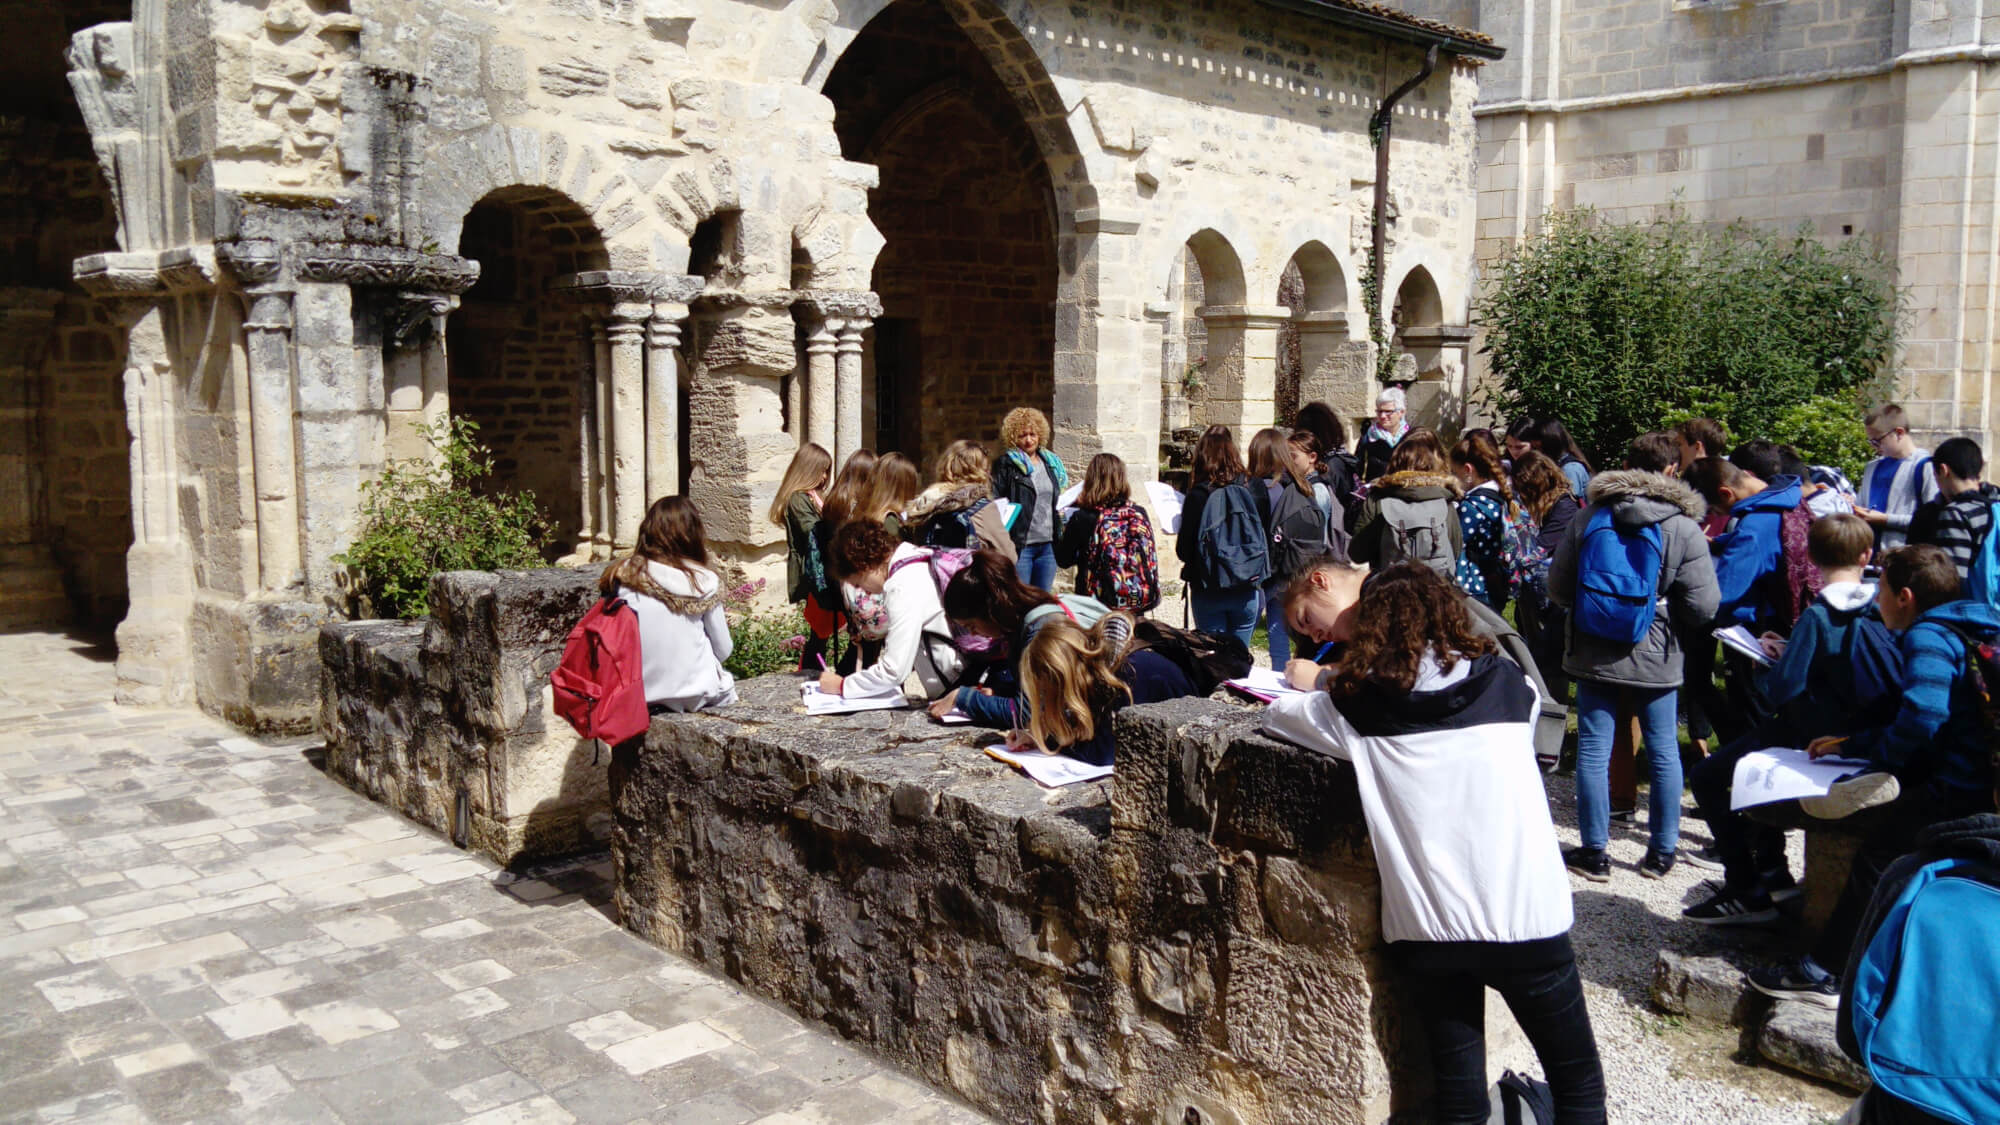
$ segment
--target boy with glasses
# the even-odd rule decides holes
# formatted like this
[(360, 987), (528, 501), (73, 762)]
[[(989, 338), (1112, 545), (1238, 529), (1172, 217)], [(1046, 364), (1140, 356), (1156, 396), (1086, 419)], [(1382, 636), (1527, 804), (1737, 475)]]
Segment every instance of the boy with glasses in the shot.
[(1866, 466), (1861, 481), (1855, 511), (1876, 530), (1878, 555), (1907, 542), (1911, 520), (1920, 506), (1938, 498), (1938, 484), (1929, 469), (1929, 452), (1917, 445), (1909, 433), (1905, 411), (1893, 402), (1869, 412), (1865, 418), (1868, 439), (1879, 455)]

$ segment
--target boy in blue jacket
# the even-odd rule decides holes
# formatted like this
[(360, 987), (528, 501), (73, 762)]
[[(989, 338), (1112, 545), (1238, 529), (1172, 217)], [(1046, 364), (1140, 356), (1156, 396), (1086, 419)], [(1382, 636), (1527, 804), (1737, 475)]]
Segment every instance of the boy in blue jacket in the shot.
[[(1779, 475), (1767, 480), (1732, 460), (1709, 457), (1696, 460), (1682, 479), (1702, 496), (1711, 510), (1727, 511), (1729, 520), (1725, 530), (1711, 541), (1720, 600), (1714, 626), (1743, 625), (1757, 631), (1782, 625), (1776, 598), (1783, 595), (1786, 568), (1782, 540), (1784, 516), (1802, 502), (1801, 484), (1797, 478)], [(1730, 689), (1726, 697), (1693, 684), (1712, 722), (1727, 741), (1740, 737), (1769, 714), (1769, 703), (1758, 689), (1748, 659), (1725, 649), (1723, 670)]]
[(1749, 983), (1772, 997), (1806, 1000), (1830, 1008), (1838, 1005), (1839, 979), (1870, 897), (1889, 865), (1910, 848), (1918, 832), (1931, 824), (1994, 810), (1994, 769), (1984, 708), (1970, 671), (1968, 645), (2000, 638), (2000, 613), (1982, 602), (1963, 598), (1957, 570), (1947, 553), (1933, 546), (1904, 546), (1885, 555), (1877, 602), (1884, 624), (1898, 633), (1904, 663), (1899, 704), (1893, 719), (1846, 735), (1815, 738), (1806, 748), (1813, 757), (1835, 755), (1869, 761), (1869, 771), (1839, 783), (1828, 797), (1800, 803), (1813, 815), (1829, 818), (1846, 816), (1863, 837), (1847, 883), (1826, 926), (1810, 953), (1795, 963), (1752, 971)]
[(1855, 515), (1833, 515), (1813, 524), (1808, 541), (1810, 556), (1827, 582), (1816, 601), (1801, 616), (1788, 641), (1768, 632), (1761, 640), (1776, 663), (1764, 676), (1764, 687), (1778, 714), (1706, 758), (1691, 771), (1690, 784), (1702, 817), (1710, 826), (1715, 845), (1708, 852), (1688, 855), (1690, 864), (1724, 871), (1724, 885), (1714, 895), (1682, 911), (1683, 918), (1706, 925), (1749, 925), (1777, 920), (1776, 900), (1797, 894), (1797, 886), (1786, 865), (1784, 829), (1752, 821), (1729, 807), (1735, 766), (1745, 754), (1771, 746), (1802, 746), (1819, 735), (1848, 731), (1863, 722), (1901, 678), (1901, 662), (1894, 640), (1875, 609), (1876, 585), (1862, 580), (1876, 540), (1871, 526)]

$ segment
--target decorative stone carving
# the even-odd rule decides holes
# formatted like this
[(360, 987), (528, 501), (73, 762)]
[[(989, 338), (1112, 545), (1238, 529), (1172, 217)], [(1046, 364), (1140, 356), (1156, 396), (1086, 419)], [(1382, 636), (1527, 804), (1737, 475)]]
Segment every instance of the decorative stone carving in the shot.
[(301, 280), (344, 283), (356, 287), (405, 289), (453, 295), (465, 292), (476, 283), (480, 272), (479, 263), (454, 255), (434, 254), (384, 246), (312, 243), (295, 247), (295, 271)]
[(686, 304), (702, 293), (704, 280), (699, 276), (631, 271), (604, 271), (582, 271), (557, 278), (551, 287), (552, 295), (571, 301), (609, 304), (643, 302)]

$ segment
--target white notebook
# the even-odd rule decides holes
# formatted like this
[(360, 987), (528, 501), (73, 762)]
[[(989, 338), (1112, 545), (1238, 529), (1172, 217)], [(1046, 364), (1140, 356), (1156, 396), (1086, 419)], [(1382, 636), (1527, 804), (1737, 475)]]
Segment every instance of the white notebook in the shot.
[(829, 715), (853, 713), (870, 710), (902, 708), (909, 704), (899, 685), (879, 694), (860, 696), (844, 696), (823, 692), (816, 683), (807, 682), (802, 689), (803, 700), (810, 715)]
[(1010, 751), (1001, 746), (988, 746), (985, 751), (989, 756), (1019, 768), (1044, 787), (1054, 788), (1108, 778), (1114, 773), (1111, 765), (1099, 766), (1061, 755), (1047, 755), (1035, 750)]

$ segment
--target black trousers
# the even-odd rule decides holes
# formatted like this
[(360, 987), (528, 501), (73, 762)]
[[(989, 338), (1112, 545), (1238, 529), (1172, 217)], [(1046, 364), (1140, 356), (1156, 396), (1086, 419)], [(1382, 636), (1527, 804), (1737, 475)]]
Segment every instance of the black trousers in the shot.
[(1754, 889), (1762, 872), (1786, 867), (1785, 830), (1754, 821), (1730, 808), (1733, 775), (1738, 762), (1750, 752), (1788, 743), (1771, 740), (1783, 734), (1765, 727), (1726, 744), (1697, 764), (1687, 776), (1700, 814), (1709, 825), (1716, 850), (1724, 864), (1726, 888), (1735, 893)]
[(1497, 967), (1447, 973), (1426, 972), (1410, 974), (1424, 1028), (1429, 1038), (1434, 1072), (1435, 1120), (1440, 1125), (1480, 1125), (1488, 1120), (1491, 1105), (1487, 1081), (1484, 1024), (1486, 986), (1500, 993), (1535, 1050), (1554, 1096), (1556, 1125), (1603, 1125), (1606, 1119), (1604, 1078), (1575, 961), (1572, 956), (1557, 964), (1526, 968)]

